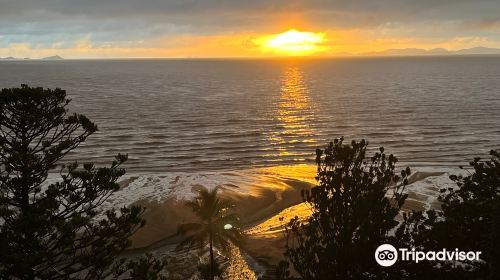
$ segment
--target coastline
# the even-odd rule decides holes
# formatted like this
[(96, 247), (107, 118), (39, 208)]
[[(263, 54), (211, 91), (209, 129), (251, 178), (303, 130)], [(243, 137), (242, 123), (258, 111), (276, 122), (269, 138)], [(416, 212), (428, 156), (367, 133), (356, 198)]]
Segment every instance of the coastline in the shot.
[[(242, 227), (248, 235), (236, 258), (239, 266), (261, 275), (266, 269), (275, 265), (283, 258), (285, 243), (282, 226), (291, 218), (298, 216), (305, 219), (311, 211), (302, 201), (300, 191), (315, 186), (315, 165), (297, 165), (295, 166), (283, 166), (237, 171), (214, 172), (202, 174), (176, 173), (168, 175), (130, 175), (121, 182), (123, 188), (111, 197), (106, 207), (116, 207), (127, 204), (139, 204), (148, 208), (144, 214), (146, 226), (138, 231), (132, 238), (132, 246), (125, 255), (131, 256), (147, 252), (171, 257), (170, 265), (176, 267), (171, 271), (179, 271), (179, 267), (189, 270), (193, 261), (201, 257), (195, 252), (173, 253), (175, 246), (183, 237), (176, 235), (178, 224), (194, 221), (195, 217), (183, 202), (194, 196), (196, 190), (202, 187), (220, 187), (222, 196), (235, 202), (236, 209), (242, 218)], [(409, 184), (406, 188), (408, 198), (402, 211), (422, 210), (439, 207), (436, 198), (440, 188), (454, 186), (448, 177), (450, 173), (455, 173), (459, 170), (448, 170), (420, 169), (414, 171), (409, 180)]]

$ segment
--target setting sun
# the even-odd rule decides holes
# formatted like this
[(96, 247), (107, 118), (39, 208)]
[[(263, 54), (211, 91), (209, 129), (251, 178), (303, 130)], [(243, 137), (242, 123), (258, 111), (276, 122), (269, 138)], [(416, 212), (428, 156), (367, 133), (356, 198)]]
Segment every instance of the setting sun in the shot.
[(280, 54), (293, 55), (308, 55), (319, 52), (324, 50), (324, 46), (322, 44), (326, 41), (326, 37), (324, 33), (307, 32), (303, 32), (293, 29), (292, 29), (285, 32), (278, 34), (260, 38), (257, 43), (262, 46), (263, 50), (270, 51)]

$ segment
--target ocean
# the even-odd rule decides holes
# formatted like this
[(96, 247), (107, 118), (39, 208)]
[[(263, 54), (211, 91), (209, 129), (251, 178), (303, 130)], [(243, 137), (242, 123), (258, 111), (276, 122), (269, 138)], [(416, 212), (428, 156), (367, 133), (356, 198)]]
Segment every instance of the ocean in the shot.
[[(100, 206), (102, 211), (138, 203), (148, 208), (143, 216), (148, 224), (131, 238), (136, 255), (146, 251), (167, 259), (174, 272), (184, 272), (183, 280), (193, 275), (199, 255), (175, 252), (175, 242), (168, 238), (176, 234), (178, 225), (193, 218), (182, 201), (192, 198), (199, 188), (222, 187), (223, 195), (234, 201), (240, 214), (243, 228), (253, 245), (231, 253), (233, 261), (228, 264), (231, 279), (255, 279), (265, 273), (266, 267), (260, 260), (282, 260), (283, 249), (276, 241), (283, 237), (283, 223), (294, 217), (304, 218), (310, 215), (311, 208), (302, 202), (300, 192), (315, 185), (315, 149), (324, 147), (331, 140), (343, 136), (347, 141), (365, 139), (369, 141), (372, 152), (381, 146), (399, 158), (398, 168), (410, 166), (413, 172), (405, 192), (409, 195), (401, 211), (437, 209), (439, 189), (456, 187), (448, 175), (462, 172), (457, 166), (466, 165), (474, 156), (486, 156), (489, 149), (500, 149), (500, 57), (402, 57), (382, 58), (247, 60), (96, 60), (30, 61), (0, 61), (0, 88), (23, 85), (64, 88), (72, 100), (71, 110), (86, 115), (99, 126), (99, 130), (65, 160), (92, 161), (102, 165), (110, 162), (117, 153), (127, 153), (130, 159), (124, 166), (128, 173), (120, 180), (121, 188)], [(57, 173), (51, 173), (45, 185), (61, 180)]]
[(315, 149), (323, 147), (336, 137), (344, 136), (347, 141), (365, 139), (369, 141), (372, 150), (384, 145), (387, 152), (395, 154), (404, 166), (432, 168), (449, 168), (465, 164), (475, 156), (484, 155), (491, 149), (500, 147), (500, 57), (395, 57), (381, 58), (238, 60), (192, 59), (180, 60), (116, 60), (0, 61), (0, 88), (23, 85), (64, 88), (72, 100), (71, 110), (86, 115), (99, 126), (99, 131), (68, 158), (101, 163), (110, 162), (116, 153), (129, 153), (129, 160), (125, 166), (129, 173), (206, 172), (231, 171), (266, 167), (314, 164)]

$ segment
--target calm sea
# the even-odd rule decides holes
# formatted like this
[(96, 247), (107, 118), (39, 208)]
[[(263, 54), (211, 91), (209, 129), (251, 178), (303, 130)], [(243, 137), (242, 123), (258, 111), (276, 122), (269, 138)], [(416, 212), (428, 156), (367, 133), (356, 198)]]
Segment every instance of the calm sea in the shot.
[(313, 163), (315, 149), (342, 135), (348, 140), (365, 138), (373, 149), (383, 145), (388, 152), (395, 154), (403, 164), (426, 167), (452, 167), (464, 164), (476, 155), (485, 155), (491, 148), (500, 148), (500, 57), (422, 57), (418, 58), (378, 58), (311, 60), (128, 60), (0, 61), (0, 87), (14, 87), (24, 83), (32, 86), (59, 87), (67, 90), (74, 111), (85, 114), (98, 124), (99, 130), (71, 157), (99, 162), (109, 162), (116, 153), (128, 153), (130, 159), (127, 165), (128, 172), (209, 171), (238, 170), (259, 167)]

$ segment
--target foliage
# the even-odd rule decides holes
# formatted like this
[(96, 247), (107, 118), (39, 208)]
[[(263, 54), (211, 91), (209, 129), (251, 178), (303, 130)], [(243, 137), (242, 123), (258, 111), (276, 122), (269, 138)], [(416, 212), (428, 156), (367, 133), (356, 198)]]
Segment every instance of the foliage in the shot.
[[(286, 260), (293, 265), (293, 269), (304, 279), (361, 279), (366, 278), (375, 279), (385, 275), (380, 273), (380, 266), (374, 261), (373, 253), (380, 244), (389, 243), (395, 244), (396, 241), (387, 235), (398, 223), (395, 219), (406, 198), (403, 191), (410, 173), (410, 169), (403, 170), (400, 177), (395, 174), (396, 158), (392, 155), (387, 156), (382, 148), (370, 158), (366, 159), (367, 142), (363, 140), (345, 145), (342, 137), (331, 143), (323, 150), (317, 150), (316, 155), (318, 185), (310, 190), (303, 192), (303, 198), (311, 207), (313, 214), (304, 223), (295, 218), (288, 223), (286, 229), (287, 245), (285, 254)], [(278, 268), (278, 273), (284, 278), (289, 278), (288, 264), (284, 261)]]
[(125, 266), (118, 266), (115, 271), (114, 275), (122, 275), (128, 272), (130, 276), (122, 279), (131, 280), (166, 280), (167, 278), (161, 274), (162, 269), (167, 265), (166, 261), (162, 260), (155, 259), (152, 254), (149, 253), (136, 260), (132, 260), (127, 262)]
[(486, 161), (476, 158), (470, 162), (470, 166), (473, 171), (466, 170), (469, 175), (451, 175), (450, 178), (457, 184), (456, 188), (441, 189), (441, 194), (438, 199), (442, 203), (441, 210), (430, 210), (425, 213), (415, 212), (405, 215), (404, 223), (397, 232), (397, 236), (408, 236), (404, 238), (410, 240), (412, 245), (423, 250), (440, 250), (444, 248), (451, 250), (458, 248), (464, 251), (481, 251), (481, 262), (470, 262), (464, 261), (459, 264), (452, 262), (439, 262), (432, 265), (424, 263), (408, 268), (415, 278), (426, 278), (429, 274), (445, 279), (454, 279), (458, 277), (462, 279), (497, 279), (500, 272), (500, 254), (498, 250), (500, 246), (500, 151), (490, 151), (491, 159)]
[[(113, 209), (102, 213), (98, 208), (120, 187), (117, 181), (126, 171), (120, 167), (126, 160), (127, 155), (118, 155), (109, 167), (98, 167), (91, 163), (80, 164), (76, 162), (57, 168), (58, 162), (82, 143), (91, 135), (97, 131), (97, 126), (83, 115), (69, 113), (67, 107), (70, 101), (63, 90), (34, 88), (22, 84), (21, 88), (2, 89), (0, 93), (0, 279), (102, 279), (116, 271), (116, 264), (125, 265), (125, 261), (115, 262), (121, 252), (130, 245), (129, 237), (145, 223), (141, 216), (143, 208), (136, 206), (122, 208), (118, 211)], [(47, 179), (50, 172), (52, 176), (60, 176), (60, 180), (49, 183)]]
[[(230, 211), (234, 206), (230, 201), (220, 198), (218, 194), (218, 187), (211, 190), (203, 188), (193, 200), (187, 202), (187, 206), (189, 206), (197, 216), (199, 221), (195, 223), (183, 224), (179, 226), (179, 233), (183, 234), (187, 236), (185, 240), (179, 244), (178, 248), (190, 247), (195, 247), (202, 248), (208, 244), (210, 257), (210, 279), (214, 279), (217, 270), (214, 255), (214, 247), (218, 247), (224, 251), (229, 251), (231, 244), (238, 245), (242, 242), (243, 234), (238, 225), (239, 219), (236, 213)], [(230, 225), (230, 227), (225, 226)]]
[[(490, 151), (491, 159), (486, 161), (476, 158), (470, 162), (470, 168), (465, 170), (469, 175), (451, 175), (451, 179), (456, 183), (456, 187), (441, 189), (438, 199), (442, 209), (434, 209), (423, 212), (399, 212), (406, 198), (403, 191), (410, 173), (407, 168), (401, 174), (403, 180), (396, 184), (399, 178), (395, 177), (394, 166), (397, 161), (393, 156), (385, 157), (383, 148), (371, 158), (370, 163), (365, 163), (366, 142), (362, 141), (343, 146), (341, 139), (332, 143), (323, 151), (317, 151), (318, 177), (318, 186), (303, 194), (304, 200), (312, 206), (313, 214), (305, 223), (293, 218), (286, 226), (286, 235), (288, 242), (285, 254), (286, 259), (277, 268), (278, 279), (488, 279), (497, 279), (500, 272), (500, 255), (498, 251), (500, 239), (500, 151)], [(462, 251), (482, 251), (480, 262), (463, 261), (403, 262), (398, 262), (390, 268), (381, 268), (374, 261), (373, 253), (378, 245), (388, 243), (400, 248), (415, 248), (422, 251), (439, 251), (445, 249), (453, 251), (457, 248)], [(398, 225), (395, 219), (398, 212), (402, 214), (402, 222)], [(302, 278), (293, 278), (296, 273)]]

